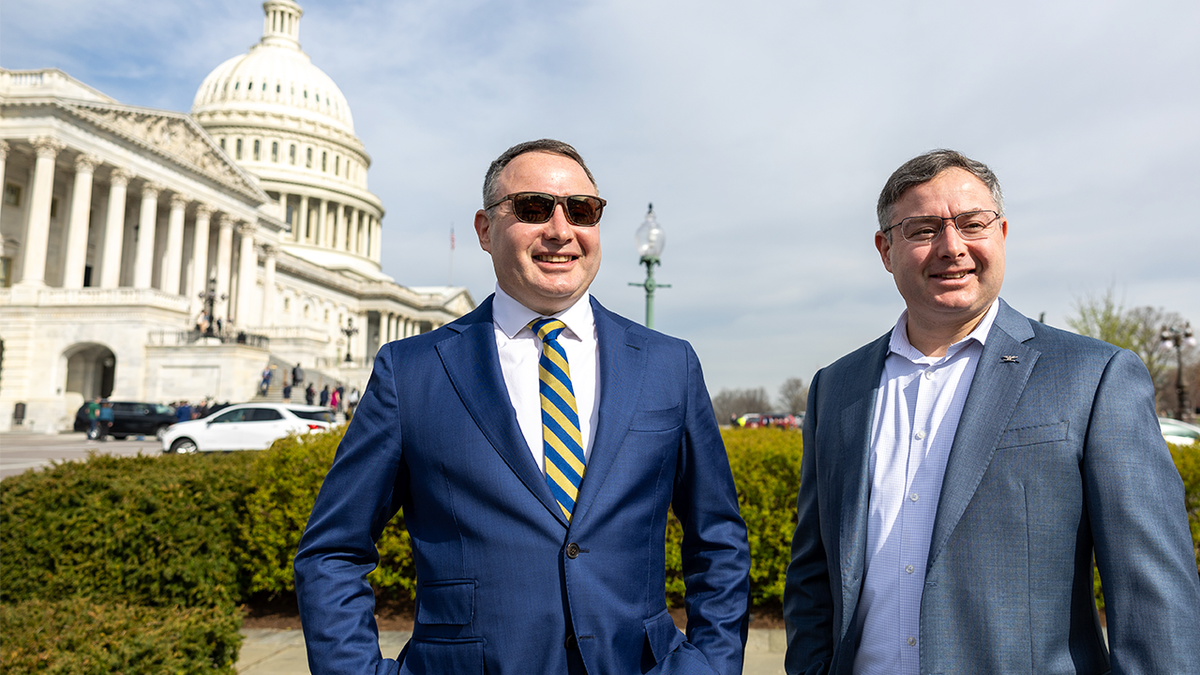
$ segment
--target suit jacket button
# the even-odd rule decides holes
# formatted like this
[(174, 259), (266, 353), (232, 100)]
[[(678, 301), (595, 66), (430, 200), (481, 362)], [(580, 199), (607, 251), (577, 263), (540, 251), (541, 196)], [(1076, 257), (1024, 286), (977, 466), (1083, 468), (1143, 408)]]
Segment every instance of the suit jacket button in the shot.
[[(567, 556), (572, 559), (577, 558), (580, 552), (580, 548), (577, 543), (572, 542), (568, 544), (565, 551)], [(574, 640), (573, 636), (571, 639)]]
[(577, 642), (576, 637), (572, 634), (573, 635), (568, 635), (565, 641), (565, 646), (567, 650), (577, 650)]

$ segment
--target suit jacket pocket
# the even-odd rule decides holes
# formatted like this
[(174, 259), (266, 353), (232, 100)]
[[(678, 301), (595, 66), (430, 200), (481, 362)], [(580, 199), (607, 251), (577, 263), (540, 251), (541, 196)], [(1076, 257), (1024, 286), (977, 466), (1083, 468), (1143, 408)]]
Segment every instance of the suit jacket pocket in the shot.
[(435, 675), (446, 674), (463, 675), (482, 674), (484, 670), (484, 643), (482, 639), (460, 640), (439, 640), (413, 638), (406, 647), (399, 671), (400, 675)]
[(997, 445), (997, 449), (1032, 445), (1062, 441), (1066, 439), (1069, 426), (1067, 421), (1011, 428), (1006, 430)]
[(647, 639), (656, 662), (662, 662), (664, 658), (685, 641), (685, 637), (675, 625), (668, 611), (664, 610), (659, 614), (644, 622), (647, 635)]
[(682, 406), (678, 404), (672, 408), (659, 410), (639, 410), (635, 411), (630, 427), (630, 431), (665, 431), (675, 429), (683, 423)]
[(426, 584), (419, 588), (416, 621), (422, 624), (465, 625), (472, 621), (475, 580), (438, 580)]

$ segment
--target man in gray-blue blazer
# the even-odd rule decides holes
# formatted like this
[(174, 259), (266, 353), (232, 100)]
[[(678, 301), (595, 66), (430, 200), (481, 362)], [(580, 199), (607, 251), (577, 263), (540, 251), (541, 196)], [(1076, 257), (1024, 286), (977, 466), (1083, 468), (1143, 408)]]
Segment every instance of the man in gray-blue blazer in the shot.
[[(295, 560), (297, 591), (312, 673), (626, 675), (632, 673), (734, 675), (741, 672), (748, 617), (750, 555), (731, 472), (696, 355), (686, 342), (654, 332), (604, 309), (587, 291), (600, 265), (599, 222), (604, 204), (580, 155), (566, 143), (545, 140), (515, 145), (490, 165), (475, 226), (481, 246), (492, 256), (498, 290), (471, 313), (435, 331), (384, 345), (314, 507)], [(402, 509), (417, 573), (413, 637), (400, 654), (384, 659), (378, 647), (372, 590), (365, 577), (379, 563), (375, 543), (386, 522)], [(686, 635), (675, 628), (665, 597), (665, 531), (670, 511), (684, 527), (681, 554), (687, 609)]]
[[(1007, 673), (1200, 673), (1200, 584), (1185, 512), (1182, 483), (1157, 426), (1152, 385), (1142, 361), (1129, 351), (1032, 322), (1000, 300), (1007, 227), (998, 180), (986, 166), (952, 151), (937, 150), (910, 160), (891, 176), (879, 197), (876, 246), (907, 307), (892, 331), (819, 372), (810, 385), (796, 529), (783, 604), (788, 637), (788, 674)], [(1107, 624), (1107, 646), (1093, 599), (1093, 557), (1103, 583)]]

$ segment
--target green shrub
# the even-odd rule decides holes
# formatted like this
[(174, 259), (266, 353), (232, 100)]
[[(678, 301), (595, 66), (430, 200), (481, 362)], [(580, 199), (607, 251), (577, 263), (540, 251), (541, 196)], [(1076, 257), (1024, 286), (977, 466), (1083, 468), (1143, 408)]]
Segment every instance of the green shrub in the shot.
[(1200, 444), (1185, 445), (1169, 445), (1173, 459), (1183, 481), (1185, 496), (1185, 506), (1188, 516), (1198, 569), (1200, 569)]
[[(330, 467), (345, 430), (344, 424), (325, 433), (288, 437), (275, 442), (269, 450), (257, 454), (249, 472), (251, 488), (246, 504), (247, 516), (240, 527), (244, 544), (239, 562), (250, 578), (248, 592), (273, 595), (295, 592), (293, 559), (320, 487)], [(368, 577), (380, 601), (403, 602), (413, 599), (415, 591), (415, 567), (412, 560), (411, 543), (401, 515), (397, 515), (385, 528), (377, 545), (380, 557), (380, 564)]]
[(208, 606), (235, 604), (241, 594), (235, 553), (247, 482), (245, 468), (253, 458), (249, 453), (121, 458), (92, 454), (86, 462), (68, 462), (45, 471), (8, 478), (0, 482), (0, 601), (10, 603), (39, 598), (89, 597), (152, 606)]
[(159, 675), (163, 673), (186, 673), (190, 675), (233, 675), (241, 638), (238, 632), (241, 623), (240, 612), (231, 605), (201, 608), (155, 608), (121, 603), (99, 604), (85, 598), (72, 598), (61, 601), (32, 600), (10, 605), (0, 605), (0, 631), (5, 637), (0, 645), (0, 658), (4, 672), (13, 675), (40, 673), (55, 675)]

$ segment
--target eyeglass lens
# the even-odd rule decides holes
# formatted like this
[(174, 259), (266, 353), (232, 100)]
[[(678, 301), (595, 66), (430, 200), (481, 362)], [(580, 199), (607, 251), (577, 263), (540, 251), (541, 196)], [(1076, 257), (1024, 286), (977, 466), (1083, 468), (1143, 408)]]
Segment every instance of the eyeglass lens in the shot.
[(514, 214), (519, 221), (535, 224), (547, 222), (552, 216), (557, 203), (562, 202), (568, 220), (575, 225), (589, 226), (594, 225), (599, 221), (602, 214), (603, 205), (598, 198), (584, 195), (556, 196), (543, 193), (519, 193), (511, 196)]

